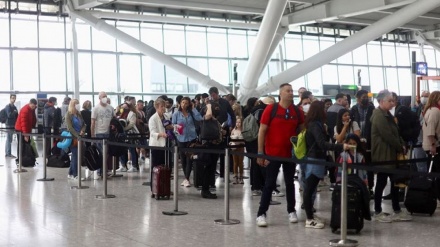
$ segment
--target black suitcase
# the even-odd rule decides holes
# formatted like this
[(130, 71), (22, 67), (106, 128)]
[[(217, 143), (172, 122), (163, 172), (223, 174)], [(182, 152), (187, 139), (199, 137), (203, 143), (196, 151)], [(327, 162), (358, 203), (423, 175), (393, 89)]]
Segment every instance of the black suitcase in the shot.
[[(404, 204), (408, 212), (412, 213), (419, 213), (432, 215), (435, 211), (437, 207), (437, 192), (436, 183), (435, 179), (425, 176), (417, 176), (410, 179), (408, 186)], [(433, 165), (433, 160), (431, 160), (429, 171), (430, 173)]]
[(201, 162), (196, 159), (191, 159), (193, 167), (193, 186), (196, 188), (200, 188), (202, 187), (203, 179), (203, 172), (204, 166)]
[(47, 158), (47, 167), (64, 168), (70, 167), (70, 159), (69, 155), (64, 153), (63, 155), (52, 155)]
[[(354, 186), (348, 185), (347, 181), (347, 230), (355, 230), (358, 234), (363, 228), (364, 224), (363, 201), (362, 192), (360, 188)], [(341, 226), (341, 187), (339, 184), (337, 187), (336, 185), (332, 194), (332, 206), (330, 226), (334, 234)], [(358, 176), (356, 171), (354, 170), (350, 176)], [(357, 158), (356, 151), (354, 155), (355, 158), (354, 163), (356, 163), (356, 156)], [(348, 175), (347, 178), (348, 181)]]

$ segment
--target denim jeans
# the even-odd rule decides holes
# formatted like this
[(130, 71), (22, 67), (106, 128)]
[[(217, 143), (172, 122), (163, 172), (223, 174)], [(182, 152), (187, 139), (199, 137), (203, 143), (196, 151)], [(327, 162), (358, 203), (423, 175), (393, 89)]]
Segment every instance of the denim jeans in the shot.
[(296, 165), (293, 163), (282, 163), (278, 161), (270, 161), (269, 165), (266, 168), (266, 181), (263, 190), (261, 198), (260, 205), (257, 216), (265, 215), (267, 210), (268, 210), (271, 199), (272, 193), (276, 188), (276, 182), (281, 165), (283, 165), (283, 172), (286, 189), (287, 213), (296, 212), (295, 207), (296, 202), (295, 199), (294, 174)]
[(78, 147), (70, 147), (71, 153), (71, 160), (70, 164), (69, 171), (68, 175), (73, 175), (75, 178), (78, 174)]
[[(138, 169), (139, 169), (138, 160), (136, 149), (137, 148), (131, 147), (127, 150), (130, 152), (131, 156), (132, 166)], [(125, 154), (121, 156), (120, 157), (120, 162), (125, 166), (123, 167), (127, 167), (128, 157), (128, 156), (129, 155)]]
[[(5, 155), (9, 155), (13, 154), (11, 152), (11, 145), (13, 138), (13, 129), (7, 131), (7, 136), (5, 146)], [(5, 126), (8, 128), (12, 128), (14, 126)], [(18, 157), (18, 154), (17, 155)]]

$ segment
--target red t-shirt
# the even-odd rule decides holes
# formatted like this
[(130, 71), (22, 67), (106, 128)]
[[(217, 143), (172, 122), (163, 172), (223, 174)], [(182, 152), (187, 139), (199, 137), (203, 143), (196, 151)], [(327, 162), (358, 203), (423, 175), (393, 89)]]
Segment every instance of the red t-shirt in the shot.
[(266, 107), (262, 115), (260, 122), (262, 124), (268, 125), (267, 131), (265, 137), (265, 154), (272, 156), (285, 157), (287, 158), (292, 156), (292, 145), (290, 141), (290, 136), (297, 136), (296, 130), (298, 126), (304, 122), (304, 114), (302, 110), (298, 109), (300, 115), (298, 118), (296, 109), (291, 104), (288, 109), (283, 108), (279, 103), (274, 119), (270, 120), (272, 111), (274, 104), (271, 104)]

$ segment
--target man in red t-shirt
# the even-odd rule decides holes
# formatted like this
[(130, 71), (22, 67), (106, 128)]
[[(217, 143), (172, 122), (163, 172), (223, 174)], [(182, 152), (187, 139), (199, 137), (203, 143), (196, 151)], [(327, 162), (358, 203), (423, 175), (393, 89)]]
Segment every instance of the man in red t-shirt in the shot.
[[(260, 121), (260, 126), (258, 138), (258, 154), (264, 154), (270, 156), (288, 158), (292, 156), (291, 152), (292, 146), (290, 139), (291, 136), (297, 136), (297, 131), (301, 131), (304, 120), (304, 114), (302, 110), (296, 109), (293, 103), (293, 93), (292, 86), (286, 83), (279, 86), (279, 93), (280, 101), (276, 107), (276, 113), (274, 117), (271, 116), (272, 110), (275, 104), (267, 106), (263, 113), (262, 117)], [(261, 199), (257, 217), (257, 225), (261, 227), (267, 226), (266, 217), (266, 211), (268, 210), (272, 193), (276, 188), (276, 182), (279, 170), (282, 164), (286, 191), (287, 209), (290, 223), (294, 223), (298, 222), (295, 207), (295, 190), (294, 185), (295, 163), (291, 162), (284, 162), (259, 158), (258, 157), (257, 162), (260, 166), (266, 167), (266, 180)]]

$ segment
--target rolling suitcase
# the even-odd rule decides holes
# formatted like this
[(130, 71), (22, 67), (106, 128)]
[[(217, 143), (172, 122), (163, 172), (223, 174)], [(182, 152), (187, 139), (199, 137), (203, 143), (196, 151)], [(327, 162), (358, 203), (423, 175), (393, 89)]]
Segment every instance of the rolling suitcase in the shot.
[[(407, 190), (406, 196), (404, 204), (408, 212), (412, 213), (419, 213), (432, 215), (435, 211), (437, 206), (437, 189), (435, 185), (435, 179), (425, 176), (417, 176), (411, 178), (408, 185)], [(429, 170), (431, 172), (433, 164), (433, 159), (431, 159)]]
[(156, 200), (163, 199), (169, 199), (171, 195), (171, 170), (169, 164), (168, 151), (166, 151), (165, 158), (165, 164), (163, 165), (155, 166), (152, 171), (152, 198), (155, 198)]
[[(363, 199), (361, 189), (351, 185), (347, 185), (347, 230), (352, 229), (359, 233), (363, 228), (364, 224), (363, 203)], [(334, 234), (341, 226), (341, 186), (335, 186), (334, 190), (332, 194), (332, 205), (330, 228)], [(356, 151), (354, 157), (354, 163), (356, 163)], [(355, 171), (351, 176), (358, 176)]]

